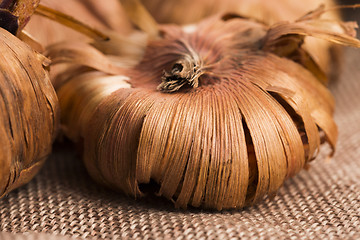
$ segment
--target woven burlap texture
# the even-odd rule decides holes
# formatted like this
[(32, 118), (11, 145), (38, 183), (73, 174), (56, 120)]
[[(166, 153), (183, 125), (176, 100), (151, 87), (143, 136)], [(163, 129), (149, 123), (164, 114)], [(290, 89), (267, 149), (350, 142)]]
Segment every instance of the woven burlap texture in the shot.
[(335, 118), (339, 128), (339, 138), (336, 155), (329, 161), (321, 156), (311, 164), (310, 170), (303, 170), (299, 175), (287, 181), (274, 199), (265, 201), (255, 206), (243, 210), (215, 212), (190, 209), (186, 211), (174, 209), (173, 204), (163, 199), (152, 196), (136, 201), (121, 194), (105, 189), (93, 182), (86, 172), (77, 154), (65, 144), (55, 146), (54, 152), (38, 176), (27, 185), (10, 193), (0, 201), (0, 239), (54, 239), (82, 238), (97, 239), (101, 238), (110, 239), (126, 238), (137, 239), (262, 239), (360, 239), (360, 50), (346, 49), (344, 63), (345, 67), (340, 80), (332, 84), (331, 88), (337, 103)]

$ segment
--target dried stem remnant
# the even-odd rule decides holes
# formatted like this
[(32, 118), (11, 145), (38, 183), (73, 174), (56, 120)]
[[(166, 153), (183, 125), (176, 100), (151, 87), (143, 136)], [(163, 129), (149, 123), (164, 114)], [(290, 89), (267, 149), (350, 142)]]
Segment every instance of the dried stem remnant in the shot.
[(53, 20), (69, 27), (90, 37), (95, 39), (102, 40), (108, 40), (108, 37), (102, 33), (69, 16), (60, 12), (47, 7), (42, 5), (40, 5), (36, 8), (35, 13), (39, 15)]
[(198, 56), (194, 57), (187, 55), (182, 59), (178, 60), (172, 67), (171, 72), (164, 71), (162, 78), (162, 83), (158, 85), (157, 89), (163, 92), (174, 92), (187, 85), (193, 88), (197, 88), (199, 85), (199, 78), (203, 73), (202, 64)]

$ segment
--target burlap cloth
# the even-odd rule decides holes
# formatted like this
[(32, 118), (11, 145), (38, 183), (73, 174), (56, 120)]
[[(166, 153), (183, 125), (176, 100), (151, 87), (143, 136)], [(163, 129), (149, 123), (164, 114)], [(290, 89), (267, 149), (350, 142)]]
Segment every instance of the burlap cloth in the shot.
[[(97, 239), (101, 238), (112, 239), (122, 238), (141, 239), (245, 239), (253, 238), (260, 239), (360, 239), (360, 50), (345, 49), (345, 67), (340, 80), (332, 84), (331, 88), (337, 102), (336, 119), (340, 134), (335, 157), (330, 162), (321, 156), (314, 162), (309, 170), (304, 170), (294, 178), (287, 181), (273, 200), (266, 200), (256, 206), (236, 211), (213, 212), (190, 209), (186, 211), (173, 209), (173, 204), (161, 198), (153, 196), (136, 201), (121, 194), (103, 188), (94, 183), (87, 174), (78, 156), (68, 144), (57, 144), (52, 155), (38, 176), (26, 186), (12, 192), (0, 201), (0, 239), (54, 239), (83, 238)], [(351, 11), (352, 15), (360, 15), (360, 11)]]

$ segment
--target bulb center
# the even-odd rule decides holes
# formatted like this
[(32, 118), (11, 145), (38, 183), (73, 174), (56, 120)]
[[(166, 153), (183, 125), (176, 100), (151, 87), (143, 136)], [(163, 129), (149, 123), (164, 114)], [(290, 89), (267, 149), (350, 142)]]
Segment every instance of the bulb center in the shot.
[(162, 82), (157, 87), (159, 91), (168, 93), (175, 92), (179, 90), (184, 87), (198, 88), (199, 84), (199, 78), (203, 73), (202, 68), (202, 64), (199, 58), (195, 58), (188, 55), (174, 63), (170, 71), (164, 71), (162, 78)]

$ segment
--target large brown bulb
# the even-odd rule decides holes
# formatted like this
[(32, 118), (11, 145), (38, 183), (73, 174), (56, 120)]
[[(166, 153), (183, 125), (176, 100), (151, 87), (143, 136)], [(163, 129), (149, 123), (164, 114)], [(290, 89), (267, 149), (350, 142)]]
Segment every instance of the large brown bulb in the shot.
[(50, 62), (42, 55), (34, 51), (27, 45), (5, 30), (0, 27), (0, 142), (0, 197), (17, 187), (30, 181), (39, 170), (51, 150), (52, 143), (54, 139), (59, 121), (59, 110), (57, 97), (49, 79), (46, 68)]
[[(293, 23), (283, 22), (270, 27), (251, 20), (228, 15), (223, 18), (213, 17), (194, 25), (183, 27), (173, 25), (160, 27), (160, 36), (137, 44), (131, 41), (119, 42), (124, 50), (139, 46), (133, 55), (129, 52), (120, 54), (118, 48), (111, 49), (106, 42), (101, 48), (101, 43), (94, 44), (99, 50), (106, 49), (109, 58), (100, 58), (101, 53), (86, 45), (82, 54), (79, 46), (59, 45), (49, 48), (49, 55), (54, 61), (67, 59), (64, 55), (75, 56), (74, 62), (88, 68), (71, 69), (59, 77), (64, 84), (57, 91), (63, 113), (62, 119), (67, 135), (75, 141), (84, 143), (84, 161), (89, 172), (97, 181), (136, 197), (143, 195), (138, 185), (155, 181), (159, 186), (158, 194), (174, 201), (177, 207), (191, 206), (219, 209), (239, 208), (253, 203), (267, 195), (273, 195), (288, 177), (292, 177), (317, 155), (321, 143), (327, 141), (334, 150), (337, 136), (337, 129), (332, 117), (334, 102), (331, 94), (320, 80), (321, 72), (311, 57), (302, 47), (304, 37), (309, 35), (360, 48), (360, 42), (348, 35), (352, 25), (330, 21), (324, 23), (317, 18), (323, 8)], [(90, 61), (90, 49), (96, 57)], [(108, 74), (117, 67), (118, 74)], [(97, 67), (100, 71), (88, 69)]]

